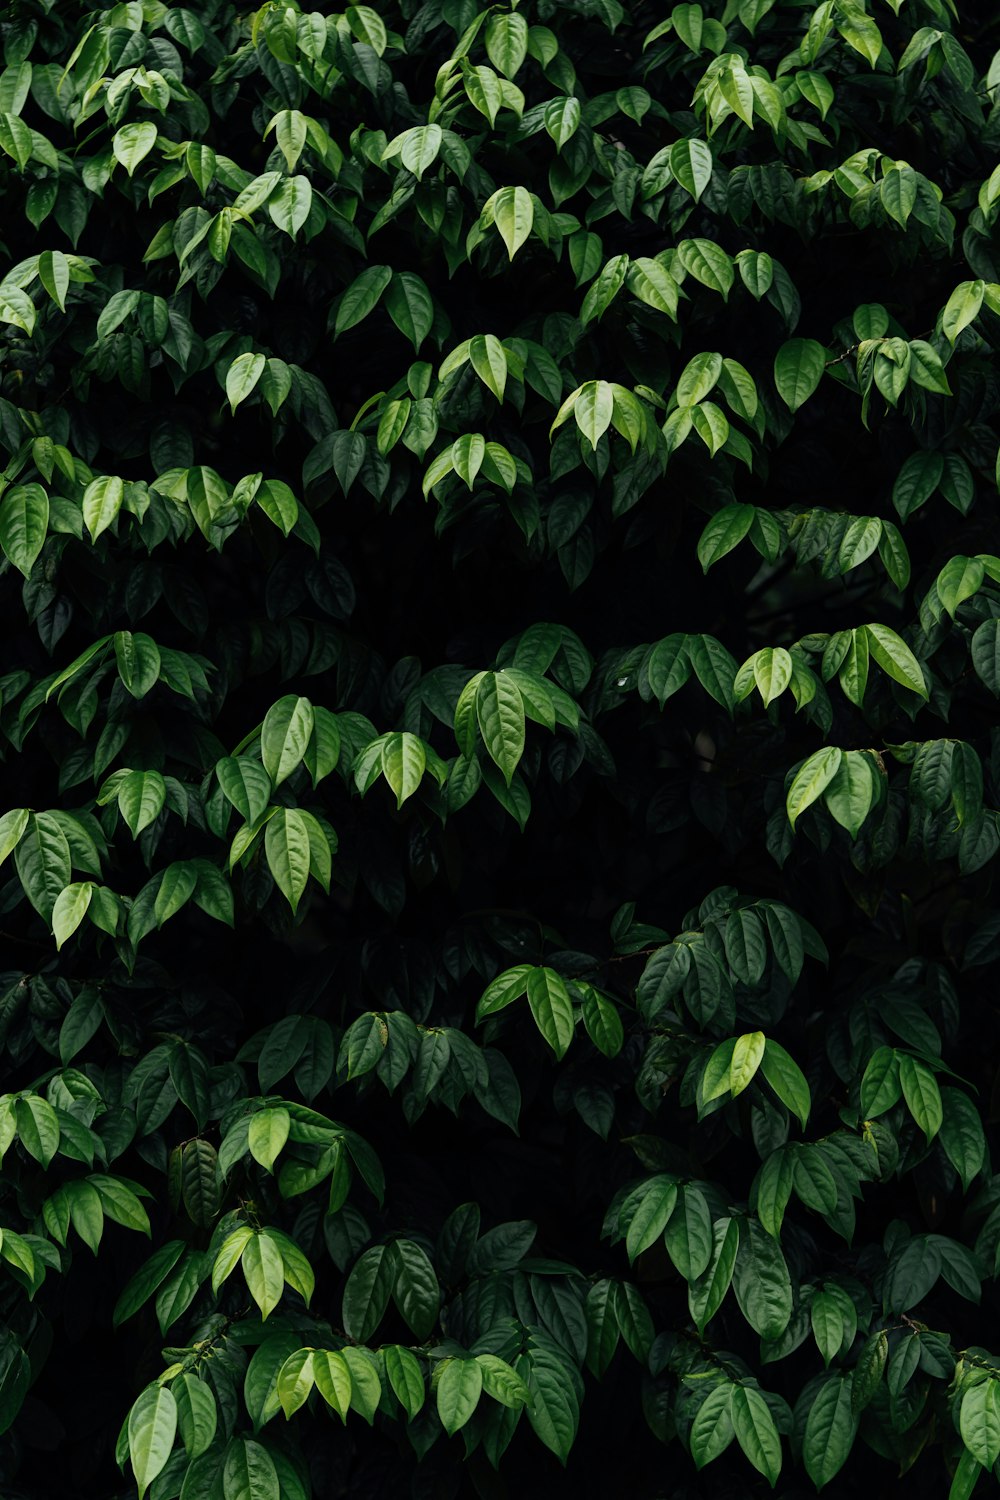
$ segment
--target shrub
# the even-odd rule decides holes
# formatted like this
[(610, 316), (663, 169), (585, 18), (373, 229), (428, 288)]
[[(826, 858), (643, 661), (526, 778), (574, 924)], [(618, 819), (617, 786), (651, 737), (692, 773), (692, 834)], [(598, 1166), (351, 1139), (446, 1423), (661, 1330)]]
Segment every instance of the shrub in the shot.
[(961, 1500), (1000, 1456), (1000, 1354), (992, 1353), (1000, 1206), (987, 1137), (995, 1114), (1000, 592), (996, 513), (1000, 73), (980, 10), (939, 0), (723, 0), (626, 8), (617, 0), (530, 0), (514, 10), (441, 0), (326, 12), (126, 0), (106, 10), (19, 0), (0, 18), (2, 584), (3, 932), (0, 1242), (0, 1467), (7, 1496), (147, 1494), (154, 1500), (301, 1500), (309, 1494), (738, 1496), (846, 1484)]

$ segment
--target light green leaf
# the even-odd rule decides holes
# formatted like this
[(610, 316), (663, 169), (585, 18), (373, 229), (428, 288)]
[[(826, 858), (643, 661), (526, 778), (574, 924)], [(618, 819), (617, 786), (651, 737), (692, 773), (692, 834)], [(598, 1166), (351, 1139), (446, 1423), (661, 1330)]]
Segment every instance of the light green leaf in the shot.
[(114, 476), (103, 476), (92, 481), (85, 489), (82, 500), (83, 519), (93, 541), (112, 524), (121, 509), (124, 497), (124, 484), (121, 478)]
[(265, 1229), (251, 1234), (242, 1251), (241, 1262), (248, 1288), (264, 1319), (276, 1308), (281, 1299), (284, 1285), (284, 1269), (280, 1249)]
[(128, 1447), (130, 1460), (140, 1498), (164, 1467), (172, 1449), (177, 1427), (177, 1405), (169, 1386), (154, 1384), (147, 1387), (132, 1406), (128, 1420)]
[(54, 905), (52, 916), (52, 927), (56, 942), (57, 949), (61, 949), (64, 944), (80, 925), (87, 913), (94, 890), (93, 882), (80, 882), (69, 885), (61, 892)]
[(273, 1172), (275, 1161), (286, 1143), (290, 1128), (290, 1118), (288, 1110), (283, 1107), (268, 1107), (255, 1113), (250, 1119), (248, 1131), (248, 1145), (251, 1155), (269, 1172)]
[(263, 375), (267, 361), (263, 354), (249, 352), (240, 355), (234, 360), (227, 373), (225, 384), (226, 394), (232, 411), (251, 394)]
[(115, 159), (124, 166), (129, 176), (133, 176), (137, 168), (153, 148), (157, 140), (157, 128), (151, 121), (124, 125), (116, 133), (112, 142), (112, 149)]
[(0, 501), (0, 547), (11, 563), (27, 578), (44, 544), (49, 524), (49, 498), (42, 485), (34, 482), (10, 488)]
[(527, 994), (530, 1007), (539, 1030), (559, 1059), (563, 1057), (573, 1039), (574, 1031), (574, 1019), (572, 1003), (562, 977), (553, 969), (545, 967), (531, 969), (527, 979)]
[(268, 213), (274, 224), (293, 239), (309, 218), (313, 195), (312, 186), (307, 177), (300, 175), (283, 179), (267, 199)]
[(794, 778), (788, 791), (786, 803), (788, 817), (793, 829), (799, 816), (822, 795), (838, 771), (843, 760), (843, 752), (836, 746), (827, 746), (807, 759)]
[(869, 649), (872, 657), (887, 675), (924, 698), (929, 695), (920, 665), (910, 649), (900, 637), (888, 627), (880, 624), (868, 624), (865, 628), (868, 638)]
[(978, 315), (982, 306), (986, 284), (981, 280), (961, 282), (951, 294), (942, 314), (941, 324), (942, 330), (950, 343), (954, 344), (960, 334)]
[(304, 892), (310, 873), (312, 854), (309, 826), (303, 813), (299, 809), (279, 808), (273, 817), (268, 820), (265, 831), (265, 853), (268, 866), (277, 885), (295, 913)]
[(959, 1426), (966, 1448), (979, 1465), (990, 1470), (1000, 1458), (1000, 1382), (993, 1378), (988, 1378), (968, 1387), (962, 1398), (959, 1416)]
[(906, 1054), (899, 1056), (899, 1079), (903, 1094), (911, 1114), (929, 1142), (940, 1130), (943, 1118), (943, 1109), (940, 1090), (931, 1068), (921, 1060)]
[(504, 776), (509, 787), (524, 750), (525, 738), (525, 710), (522, 695), (512, 679), (502, 671), (485, 673), (478, 685), (475, 702), (478, 722), (486, 749)]
[(794, 338), (783, 345), (775, 358), (774, 369), (775, 384), (782, 399), (792, 412), (796, 412), (816, 390), (822, 377), (826, 361), (826, 354), (823, 346), (811, 339)]
[(509, 258), (512, 261), (518, 249), (527, 241), (532, 229), (534, 218), (534, 208), (531, 195), (526, 188), (520, 186), (502, 187), (492, 198), (494, 223), (507, 249)]
[(614, 409), (614, 393), (612, 387), (606, 380), (588, 381), (580, 390), (572, 410), (579, 430), (595, 450), (600, 439), (611, 423)]
[(477, 374), (498, 401), (502, 402), (508, 373), (507, 357), (501, 342), (494, 334), (473, 336), (469, 345), (469, 360)]
[(739, 1036), (735, 1041), (730, 1068), (730, 1092), (734, 1098), (749, 1086), (763, 1058), (766, 1044), (764, 1034), (758, 1031)]
[(306, 698), (287, 695), (276, 702), (269, 710), (264, 720), (261, 733), (261, 754), (264, 768), (275, 787), (286, 779), (302, 761), (314, 729), (314, 717), (311, 703)]
[(451, 1437), (469, 1421), (478, 1404), (483, 1385), (483, 1372), (476, 1359), (450, 1358), (443, 1362), (436, 1390), (437, 1412), (446, 1434)]
[(344, 1358), (338, 1353), (325, 1350), (313, 1350), (312, 1355), (313, 1376), (316, 1388), (326, 1403), (345, 1421), (352, 1399), (353, 1385), (350, 1368)]
[(486, 28), (485, 42), (487, 54), (494, 67), (508, 78), (513, 78), (519, 70), (527, 54), (529, 27), (521, 12), (513, 11), (509, 13), (492, 14)]

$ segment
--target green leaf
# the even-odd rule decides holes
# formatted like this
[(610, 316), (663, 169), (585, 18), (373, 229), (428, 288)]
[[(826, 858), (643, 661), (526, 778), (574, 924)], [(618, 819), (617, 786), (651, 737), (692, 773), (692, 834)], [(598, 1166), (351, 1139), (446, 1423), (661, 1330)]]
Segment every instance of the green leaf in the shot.
[(921, 665), (903, 639), (886, 625), (864, 625), (868, 635), (868, 648), (883, 671), (895, 681), (924, 697), (929, 696)]
[(673, 143), (669, 150), (669, 162), (671, 171), (676, 181), (698, 202), (711, 179), (713, 167), (713, 157), (710, 147), (702, 140), (695, 138), (684, 138)]
[(450, 465), (471, 491), (483, 463), (486, 450), (485, 441), (481, 434), (469, 434), (457, 439), (452, 446), (450, 456)]
[(772, 1414), (761, 1393), (749, 1386), (737, 1385), (732, 1389), (731, 1418), (737, 1441), (750, 1462), (774, 1487), (780, 1474), (782, 1459), (780, 1441)]
[(681, 264), (686, 272), (708, 288), (727, 298), (734, 281), (733, 262), (727, 253), (715, 242), (702, 238), (682, 240), (677, 248)]
[(167, 793), (166, 784), (162, 775), (156, 771), (133, 771), (127, 773), (118, 786), (117, 800), (120, 811), (133, 836), (137, 836), (154, 822), (165, 805)]
[(958, 556), (951, 558), (938, 575), (936, 585), (938, 597), (950, 616), (954, 618), (958, 607), (966, 600), (974, 596), (982, 585), (985, 575), (983, 563), (977, 558)]
[(876, 1390), (880, 1386), (888, 1355), (888, 1335), (883, 1329), (872, 1332), (864, 1342), (852, 1374), (851, 1399), (852, 1413), (856, 1418), (871, 1401)]
[(794, 414), (815, 392), (822, 377), (826, 361), (826, 354), (823, 346), (814, 340), (796, 338), (788, 341), (779, 350), (774, 363), (774, 380), (780, 397)]
[(438, 1416), (447, 1435), (452, 1436), (470, 1420), (477, 1406), (483, 1386), (483, 1372), (476, 1359), (450, 1358), (443, 1362), (436, 1390), (436, 1400)]
[(415, 793), (422, 779), (426, 765), (426, 752), (423, 742), (415, 735), (406, 732), (387, 736), (383, 745), (381, 758), (384, 776), (397, 799), (397, 808), (401, 808), (404, 802)]
[(314, 1382), (312, 1350), (302, 1349), (293, 1353), (286, 1359), (278, 1373), (276, 1384), (276, 1391), (282, 1412), (288, 1420), (306, 1401), (313, 1387)]
[(306, 698), (287, 695), (276, 702), (268, 711), (263, 723), (261, 734), (261, 754), (264, 768), (275, 787), (288, 778), (303, 760), (314, 728), (314, 716), (311, 703)]
[(393, 322), (399, 330), (413, 345), (416, 352), (430, 332), (434, 321), (433, 301), (427, 286), (419, 276), (409, 272), (393, 273), (385, 298), (387, 309)]
[(392, 270), (388, 265), (374, 265), (363, 270), (341, 296), (337, 309), (334, 332), (336, 338), (359, 323), (374, 310), (392, 279)]
[(734, 1268), (733, 1287), (743, 1315), (761, 1338), (773, 1340), (782, 1336), (791, 1318), (793, 1300), (789, 1272), (780, 1246), (758, 1221), (751, 1219), (745, 1223)]
[(304, 814), (296, 809), (280, 808), (267, 822), (265, 830), (265, 851), (268, 867), (279, 889), (286, 898), (294, 913), (297, 909), (309, 878), (312, 855), (309, 828)]
[(735, 548), (749, 531), (756, 513), (754, 506), (741, 503), (734, 503), (726, 506), (714, 516), (704, 529), (698, 544), (697, 553), (703, 572), (707, 572), (712, 565)]
[(158, 646), (145, 632), (116, 631), (113, 638), (118, 674), (127, 691), (136, 699), (142, 699), (159, 680), (162, 662)]
[[(425, 1399), (425, 1383), (420, 1363), (412, 1351), (397, 1345), (386, 1345), (381, 1349), (390, 1386), (411, 1421), (423, 1407)], [(481, 1355), (480, 1362), (487, 1357)]]
[(478, 1022), (504, 1008), (526, 994), (528, 977), (533, 971), (533, 965), (524, 964), (505, 971), (494, 979), (483, 994), (477, 1006), (476, 1018)]
[(216, 765), (216, 775), (222, 790), (228, 800), (248, 824), (256, 824), (270, 803), (272, 788), (270, 777), (259, 763), (246, 756), (221, 758)]
[(426, 1253), (414, 1242), (404, 1239), (394, 1241), (393, 1251), (396, 1267), (396, 1276), (393, 1292), (395, 1302), (415, 1338), (426, 1341), (437, 1321), (440, 1299), (440, 1289), (434, 1269)]
[(911, 1114), (929, 1142), (940, 1130), (943, 1118), (943, 1110), (940, 1090), (931, 1068), (920, 1059), (904, 1054), (899, 1057), (899, 1079), (903, 1094)]
[(12, 487), (0, 501), (0, 547), (11, 563), (27, 578), (30, 574), (44, 544), (49, 524), (49, 498), (41, 484), (31, 483)]
[(231, 411), (235, 413), (236, 407), (250, 396), (264, 373), (267, 361), (263, 354), (248, 352), (237, 357), (229, 368), (226, 375), (225, 388)]
[(276, 1308), (281, 1299), (284, 1283), (284, 1268), (280, 1250), (267, 1231), (253, 1233), (242, 1250), (241, 1261), (248, 1288), (264, 1319)]
[(585, 325), (595, 318), (599, 320), (618, 294), (625, 282), (629, 264), (629, 257), (624, 254), (612, 258), (603, 268), (586, 295), (580, 313), (580, 321)]
[(172, 1392), (168, 1386), (156, 1384), (147, 1387), (132, 1406), (128, 1420), (128, 1444), (129, 1456), (140, 1498), (165, 1466), (172, 1448), (177, 1428), (177, 1406)]
[(396, 1259), (390, 1246), (378, 1245), (364, 1252), (355, 1263), (345, 1285), (343, 1297), (343, 1320), (345, 1332), (352, 1338), (360, 1342), (366, 1342), (379, 1326), (387, 1308), (396, 1278)]
[(588, 985), (584, 995), (582, 1010), (585, 1029), (599, 1051), (609, 1058), (617, 1057), (624, 1043), (624, 1027), (614, 1003)]
[(732, 1441), (735, 1434), (732, 1416), (732, 1405), (735, 1388), (727, 1382), (713, 1389), (699, 1407), (690, 1429), (689, 1442), (692, 1457), (699, 1470), (721, 1455)]
[(82, 500), (83, 519), (93, 542), (113, 523), (120, 511), (124, 500), (124, 484), (121, 478), (114, 476), (103, 476), (92, 481), (85, 489)]
[(270, 1107), (259, 1111), (251, 1117), (248, 1132), (248, 1144), (251, 1155), (269, 1172), (273, 1172), (275, 1162), (288, 1139), (290, 1127), (290, 1118), (288, 1110), (282, 1107)]
[(588, 382), (580, 388), (573, 409), (573, 414), (580, 431), (595, 451), (600, 439), (610, 426), (614, 409), (614, 395), (611, 385), (605, 381), (600, 380)]
[(300, 175), (283, 179), (267, 199), (267, 209), (272, 222), (281, 230), (293, 239), (309, 217), (312, 204), (312, 186), (308, 178)]
[(527, 240), (531, 232), (534, 220), (534, 207), (531, 195), (523, 186), (501, 188), (493, 197), (493, 220), (512, 262), (517, 251)]
[(563, 1057), (573, 1039), (575, 1025), (572, 1003), (562, 977), (550, 967), (531, 968), (527, 978), (527, 993), (530, 1009), (540, 1032), (560, 1060)]
[(425, 172), (437, 158), (440, 150), (443, 132), (438, 124), (428, 124), (408, 131), (400, 152), (400, 161), (419, 181)]
[(527, 1374), (519, 1364), (518, 1373), (525, 1377), (531, 1397), (528, 1409), (528, 1420), (536, 1436), (564, 1465), (575, 1439), (579, 1418), (579, 1403), (573, 1379), (562, 1356), (547, 1348), (536, 1346), (529, 1352)]
[(781, 1102), (798, 1118), (803, 1128), (806, 1127), (811, 1106), (811, 1095), (808, 1083), (802, 1071), (785, 1049), (772, 1038), (767, 1038), (760, 1062), (760, 1071)]
[(693, 1184), (686, 1184), (681, 1188), (665, 1231), (666, 1248), (675, 1266), (686, 1282), (691, 1283), (701, 1276), (709, 1266), (713, 1253), (713, 1226), (707, 1202), (701, 1190)]
[(494, 67), (508, 78), (513, 78), (519, 70), (527, 54), (529, 30), (527, 22), (519, 12), (492, 14), (486, 28), (485, 41), (487, 54)]
[(31, 813), (14, 850), (17, 873), (29, 902), (50, 926), (55, 903), (64, 888), (71, 883), (72, 856), (64, 827), (51, 813)]
[(766, 1042), (762, 1032), (753, 1032), (738, 1037), (735, 1042), (730, 1065), (730, 1092), (734, 1098), (746, 1088), (752, 1080), (764, 1056)]
[(580, 100), (572, 95), (552, 100), (544, 107), (544, 126), (559, 151), (571, 140), (578, 130), (582, 115)]
[(502, 1405), (516, 1410), (530, 1402), (530, 1392), (528, 1386), (508, 1363), (496, 1356), (489, 1354), (480, 1354), (475, 1357), (482, 1373), (483, 1390)]
[(630, 1263), (657, 1241), (663, 1233), (674, 1209), (678, 1196), (677, 1186), (673, 1179), (662, 1175), (650, 1179), (632, 1217), (626, 1238), (626, 1247)]
[(799, 816), (823, 794), (839, 770), (843, 759), (843, 752), (835, 746), (828, 746), (809, 757), (801, 767), (791, 782), (786, 799), (786, 808), (790, 824), (793, 828)]
[(52, 916), (52, 927), (56, 942), (57, 949), (61, 949), (64, 944), (77, 929), (84, 918), (90, 905), (94, 890), (93, 882), (79, 882), (66, 886), (55, 901)]
[(963, 1188), (967, 1191), (981, 1170), (984, 1162), (986, 1144), (982, 1122), (975, 1104), (962, 1091), (952, 1088), (940, 1089), (943, 1116), (939, 1136), (945, 1153), (962, 1180)]
[(984, 298), (985, 286), (982, 280), (961, 282), (951, 294), (943, 311), (941, 321), (941, 329), (950, 343), (954, 344), (960, 334), (979, 314)]
[(259, 1443), (247, 1438), (233, 1438), (227, 1451), (222, 1474), (224, 1500), (280, 1500), (281, 1492), (276, 1468), (268, 1451)]
[(473, 336), (469, 346), (469, 360), (477, 374), (498, 401), (502, 402), (508, 373), (507, 357), (500, 340), (491, 334)]
[(901, 1096), (901, 1086), (899, 1062), (895, 1050), (887, 1046), (880, 1046), (873, 1053), (866, 1067), (860, 1086), (860, 1099), (862, 1112), (867, 1119), (875, 1118), (892, 1107)]
[(818, 1489), (823, 1488), (840, 1471), (848, 1456), (855, 1436), (856, 1422), (851, 1403), (851, 1377), (837, 1373), (829, 1377), (822, 1386), (810, 1405), (805, 1425), (803, 1441), (803, 1459), (808, 1475)]
[(112, 141), (112, 149), (115, 159), (125, 167), (129, 177), (133, 176), (139, 165), (152, 150), (157, 140), (157, 129), (155, 124), (147, 121), (140, 123), (134, 123), (123, 126), (116, 133)]
[(688, 1292), (691, 1315), (701, 1334), (721, 1306), (732, 1280), (740, 1238), (739, 1224), (735, 1218), (725, 1217), (716, 1221), (713, 1226), (713, 1244), (710, 1262), (704, 1271), (689, 1286)]
[(182, 1240), (166, 1241), (132, 1277), (122, 1291), (114, 1307), (112, 1322), (115, 1327), (134, 1315), (149, 1299), (163, 1283), (177, 1264), (186, 1249)]
[(313, 1350), (312, 1355), (312, 1369), (316, 1388), (326, 1403), (345, 1421), (354, 1391), (351, 1369), (344, 1357), (337, 1353), (325, 1350)]
[(508, 787), (523, 754), (525, 742), (525, 708), (521, 692), (515, 683), (505, 672), (486, 672), (479, 682), (475, 699), (477, 720), (487, 751), (504, 776)]
[(171, 1384), (177, 1407), (178, 1429), (188, 1457), (195, 1460), (210, 1447), (216, 1432), (218, 1421), (218, 1411), (214, 1394), (207, 1382), (185, 1371)]
[(871, 809), (875, 794), (875, 777), (867, 756), (863, 752), (847, 751), (842, 754), (840, 765), (824, 791), (824, 802), (834, 819), (856, 839)]
[(955, 1472), (949, 1492), (948, 1500), (970, 1500), (982, 1470), (982, 1468), (966, 1448), (962, 1454)]
[(970, 645), (971, 656), (974, 668), (980, 679), (994, 695), (1000, 697), (1000, 619), (990, 619), (982, 623), (973, 633)]

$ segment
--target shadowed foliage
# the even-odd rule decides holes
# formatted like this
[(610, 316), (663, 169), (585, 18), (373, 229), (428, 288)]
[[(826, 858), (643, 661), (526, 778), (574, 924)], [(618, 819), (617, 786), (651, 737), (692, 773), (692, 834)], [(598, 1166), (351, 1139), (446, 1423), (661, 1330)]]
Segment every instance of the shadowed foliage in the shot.
[(808, 1497), (816, 1492), (963, 1500), (1000, 1478), (1000, 1182), (990, 1164), (998, 1094), (1000, 564), (997, 514), (1000, 144), (1000, 20), (963, 0), (707, 0), (664, 7), (616, 0), (406, 0), (338, 11), (128, 0), (108, 8), (14, 0), (0, 12), (0, 596), (0, 964), (0, 1486), (7, 1500), (376, 1500)]

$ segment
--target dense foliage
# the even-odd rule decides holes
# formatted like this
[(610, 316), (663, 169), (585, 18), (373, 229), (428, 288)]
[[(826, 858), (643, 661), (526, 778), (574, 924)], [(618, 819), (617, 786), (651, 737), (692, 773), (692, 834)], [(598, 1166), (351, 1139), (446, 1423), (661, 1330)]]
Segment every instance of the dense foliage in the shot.
[(105, 10), (14, 0), (0, 12), (0, 376), (2, 661), (0, 1244), (0, 1479), (5, 1497), (297, 1500), (313, 1495), (744, 1497), (836, 1485), (962, 1500), (1000, 1474), (1000, 1182), (989, 1157), (997, 1094), (1000, 610), (998, 448), (1000, 29), (988, 6), (929, 0), (710, 0), (664, 8), (615, 0), (534, 0), (477, 11), (476, 0), (408, 0), (335, 12), (128, 0)]

